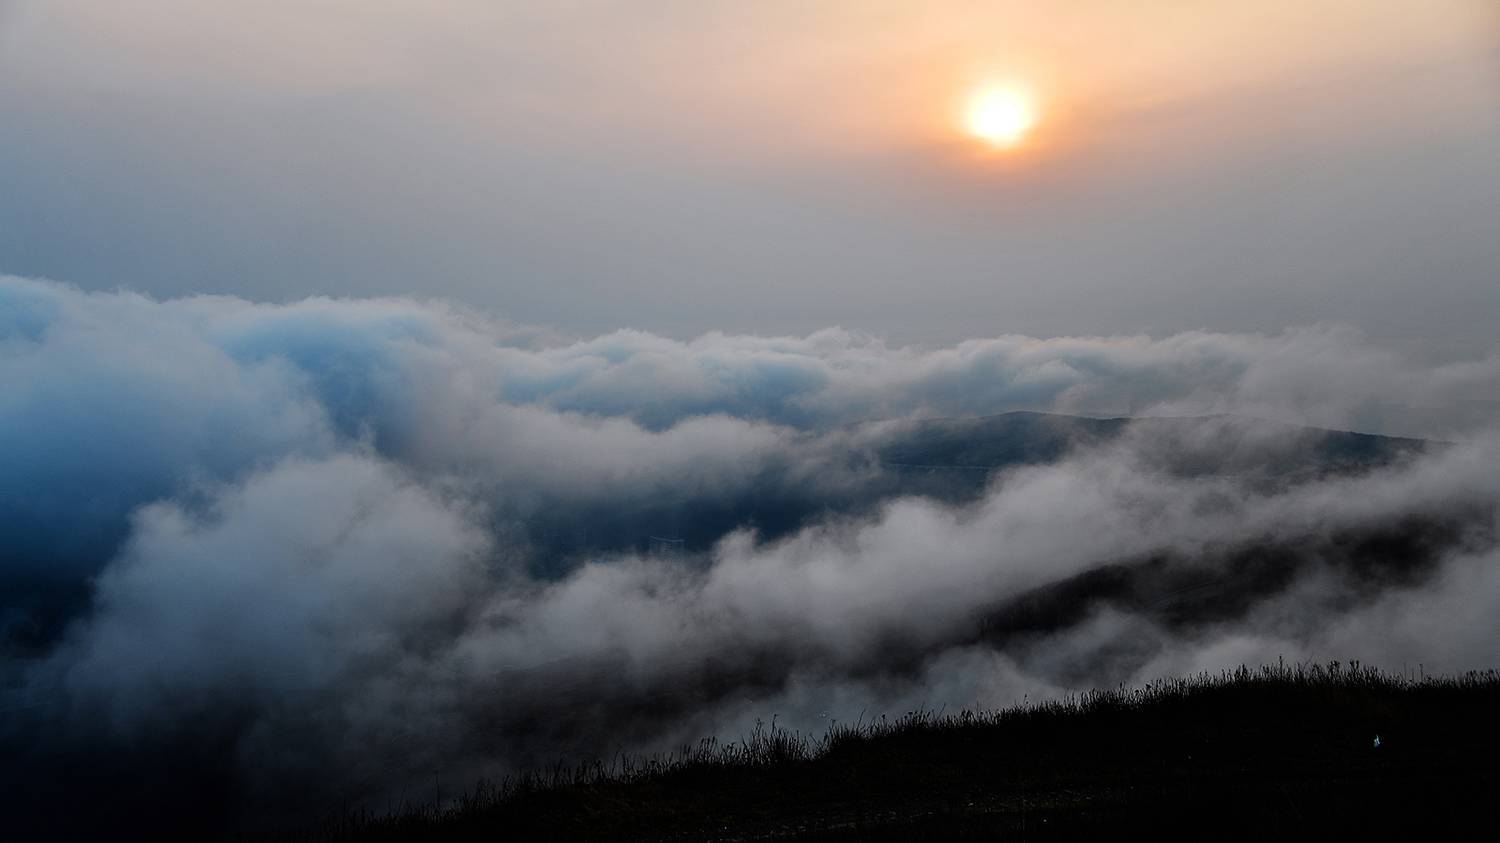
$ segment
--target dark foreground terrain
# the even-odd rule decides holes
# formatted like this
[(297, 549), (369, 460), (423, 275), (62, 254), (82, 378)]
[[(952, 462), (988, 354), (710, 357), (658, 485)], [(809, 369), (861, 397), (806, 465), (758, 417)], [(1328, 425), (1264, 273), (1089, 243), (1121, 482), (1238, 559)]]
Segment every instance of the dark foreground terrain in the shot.
[(1044, 838), (1136, 834), (1207, 839), (1326, 835), (1331, 839), (1452, 836), (1493, 826), (1500, 817), (1500, 673), (1493, 671), (1443, 679), (1396, 676), (1361, 667), (1334, 664), (1309, 668), (1281, 666), (1157, 683), (1146, 688), (1091, 692), (1062, 702), (1019, 707), (985, 715), (909, 715), (902, 719), (836, 726), (822, 739), (807, 739), (769, 724), (734, 744), (707, 743), (670, 758), (555, 770), (479, 790), (454, 807), (414, 809), (393, 817), (346, 817), (326, 827), (317, 840), (748, 840), (789, 838), (839, 840)]

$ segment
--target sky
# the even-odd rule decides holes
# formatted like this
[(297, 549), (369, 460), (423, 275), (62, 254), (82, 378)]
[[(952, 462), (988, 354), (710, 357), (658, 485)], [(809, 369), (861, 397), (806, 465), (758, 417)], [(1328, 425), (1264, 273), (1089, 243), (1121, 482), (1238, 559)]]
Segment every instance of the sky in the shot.
[[(166, 297), (207, 292), (280, 303), (310, 295), (434, 297), (581, 338), (629, 327), (683, 340), (711, 331), (802, 336), (835, 325), (905, 344), (943, 345), (974, 337), (1257, 332), (1337, 321), (1414, 354), (1443, 360), (1488, 352), (1499, 299), (1500, 14), (1486, 0), (1404, 0), (1240, 3), (1024, 2), (608, 2), (257, 2), (3, 0), (0, 24), (0, 273)], [(996, 153), (961, 132), (965, 100), (994, 82), (1022, 85), (1034, 98), (1041, 122), (1022, 148)]]

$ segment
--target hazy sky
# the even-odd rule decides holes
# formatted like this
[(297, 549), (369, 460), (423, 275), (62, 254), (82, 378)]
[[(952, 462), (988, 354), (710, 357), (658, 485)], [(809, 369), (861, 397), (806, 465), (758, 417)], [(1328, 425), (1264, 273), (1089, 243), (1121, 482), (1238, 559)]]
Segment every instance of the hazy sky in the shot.
[[(0, 272), (169, 296), (202, 290), (282, 302), (314, 294), (448, 297), (518, 321), (589, 334), (630, 326), (681, 337), (708, 331), (802, 334), (833, 323), (903, 341), (942, 343), (973, 336), (1265, 330), (1329, 320), (1351, 323), (1379, 339), (1445, 354), (1491, 349), (1500, 288), (1500, 14), (1488, 0), (1270, 0), (1266, 2), (997, 2), (862, 0), (831, 2), (496, 2), (0, 0)], [(985, 151), (959, 131), (963, 102), (985, 83), (1018, 82), (1034, 92), (1042, 122), (1022, 150)]]

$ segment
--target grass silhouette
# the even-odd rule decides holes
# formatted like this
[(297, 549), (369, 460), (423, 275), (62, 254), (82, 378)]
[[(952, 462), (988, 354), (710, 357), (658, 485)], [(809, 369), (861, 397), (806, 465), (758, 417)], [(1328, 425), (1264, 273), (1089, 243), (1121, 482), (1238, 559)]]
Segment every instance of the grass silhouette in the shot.
[(800, 734), (765, 721), (737, 742), (706, 740), (673, 753), (555, 767), (480, 785), (451, 804), (408, 805), (391, 814), (343, 813), (311, 836), (317, 840), (515, 839), (904, 839), (927, 834), (947, 839), (1040, 838), (1129, 832), (1176, 837), (1261, 837), (1271, 833), (1386, 836), (1458, 833), (1474, 823), (1489, 822), (1500, 766), (1492, 717), (1500, 707), (1500, 673), (1489, 671), (1445, 677), (1394, 675), (1360, 663), (1321, 665), (1272, 665), (1100, 690), (992, 711), (944, 715), (926, 711), (832, 727), (821, 735)]

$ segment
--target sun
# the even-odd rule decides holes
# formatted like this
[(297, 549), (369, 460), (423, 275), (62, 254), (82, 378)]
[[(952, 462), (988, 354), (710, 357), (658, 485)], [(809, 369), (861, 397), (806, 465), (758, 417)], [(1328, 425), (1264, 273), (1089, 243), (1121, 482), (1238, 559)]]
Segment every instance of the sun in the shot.
[(1010, 147), (1019, 144), (1037, 123), (1037, 115), (1034, 103), (1022, 90), (1013, 86), (995, 86), (983, 90), (974, 96), (969, 105), (967, 113), (967, 128), (970, 133), (996, 147)]

